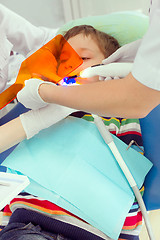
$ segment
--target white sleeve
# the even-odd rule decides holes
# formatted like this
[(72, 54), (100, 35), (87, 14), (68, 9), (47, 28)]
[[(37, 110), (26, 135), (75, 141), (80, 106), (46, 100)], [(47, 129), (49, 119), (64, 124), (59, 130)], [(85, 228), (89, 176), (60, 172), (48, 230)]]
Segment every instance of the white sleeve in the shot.
[(13, 46), (13, 50), (17, 51), (25, 56), (32, 50), (36, 50), (38, 49), (47, 42), (52, 39), (56, 35), (57, 29), (49, 29), (42, 27), (37, 27), (33, 25), (25, 19), (5, 7), (1, 4), (0, 5), (0, 26), (3, 30), (7, 37), (9, 41)]
[(12, 45), (7, 39), (5, 33), (4, 33), (2, 28), (0, 26), (0, 93), (4, 90), (7, 82), (8, 76), (8, 61), (12, 47)]
[(142, 41), (137, 53), (134, 63), (132, 71), (133, 76), (140, 82), (145, 85), (153, 89), (158, 90), (160, 91), (160, 29), (159, 25), (160, 21), (160, 1), (158, 0), (153, 0), (153, 5), (151, 11), (151, 15), (149, 28)]
[(35, 135), (40, 131), (51, 126), (52, 125), (60, 121), (65, 118), (72, 113), (77, 111), (77, 110), (63, 106), (55, 104), (48, 104), (48, 105), (40, 109), (34, 110), (29, 111), (20, 115), (20, 119), (25, 132), (27, 137), (27, 139), (31, 138)]

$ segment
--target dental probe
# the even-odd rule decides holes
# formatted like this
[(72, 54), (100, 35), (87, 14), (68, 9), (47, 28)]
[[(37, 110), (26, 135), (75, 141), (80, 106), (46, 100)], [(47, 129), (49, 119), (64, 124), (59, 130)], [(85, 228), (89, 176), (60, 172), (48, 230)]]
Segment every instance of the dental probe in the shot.
[(121, 74), (120, 75), (122, 78), (126, 76), (131, 72), (133, 65), (133, 63), (127, 63), (123, 62), (125, 63), (113, 63), (104, 65), (104, 64), (93, 65), (93, 66), (87, 68), (80, 72), (80, 77), (84, 78), (88, 78), (93, 77), (98, 75), (102, 77), (106, 77), (106, 72), (108, 77), (117, 76), (117, 72)]

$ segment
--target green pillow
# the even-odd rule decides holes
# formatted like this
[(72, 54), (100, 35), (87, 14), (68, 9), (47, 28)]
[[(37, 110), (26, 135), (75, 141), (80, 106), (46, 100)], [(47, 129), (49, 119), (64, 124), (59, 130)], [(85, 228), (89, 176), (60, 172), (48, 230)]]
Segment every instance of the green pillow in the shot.
[(75, 26), (80, 25), (86, 24), (87, 25), (91, 25), (98, 30), (102, 31), (116, 38), (121, 46), (128, 43), (136, 40), (142, 38), (146, 31), (148, 27), (149, 19), (146, 15), (132, 11), (127, 11), (123, 12), (116, 12), (105, 15), (97, 16), (91, 16), (74, 20), (69, 22), (63, 26), (58, 30), (57, 34), (61, 34), (64, 35), (66, 31)]

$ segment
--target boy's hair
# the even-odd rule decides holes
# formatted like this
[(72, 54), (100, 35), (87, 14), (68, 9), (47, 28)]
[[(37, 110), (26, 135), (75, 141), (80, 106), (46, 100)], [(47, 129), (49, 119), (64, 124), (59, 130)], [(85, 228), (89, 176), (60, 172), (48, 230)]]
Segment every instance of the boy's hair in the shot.
[(95, 28), (89, 25), (79, 25), (81, 26), (76, 26), (70, 29), (64, 34), (64, 38), (68, 41), (70, 38), (82, 33), (85, 36), (89, 36), (89, 35), (93, 37), (93, 38), (96, 42), (99, 47), (99, 48), (103, 54), (104, 54), (105, 58), (109, 57), (112, 53), (116, 51), (120, 46), (117, 40), (113, 37), (105, 33), (95, 29)]

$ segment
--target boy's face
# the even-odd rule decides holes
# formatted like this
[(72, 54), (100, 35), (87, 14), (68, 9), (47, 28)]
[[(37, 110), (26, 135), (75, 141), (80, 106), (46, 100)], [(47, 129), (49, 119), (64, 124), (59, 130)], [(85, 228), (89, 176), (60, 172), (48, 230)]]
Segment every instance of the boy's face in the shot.
[[(78, 68), (76, 69), (74, 73), (78, 75), (80, 72), (81, 71), (88, 67), (93, 66), (91, 65), (101, 64), (103, 59), (105, 58), (104, 55), (99, 48), (96, 42), (92, 37), (93, 36), (86, 36), (82, 34), (79, 34), (75, 36), (70, 38), (68, 41), (68, 42), (72, 47), (78, 54), (83, 60), (83, 64)], [(93, 78), (82, 79), (82, 81), (80, 82), (87, 83), (94, 82), (99, 80), (99, 77), (91, 77)]]

